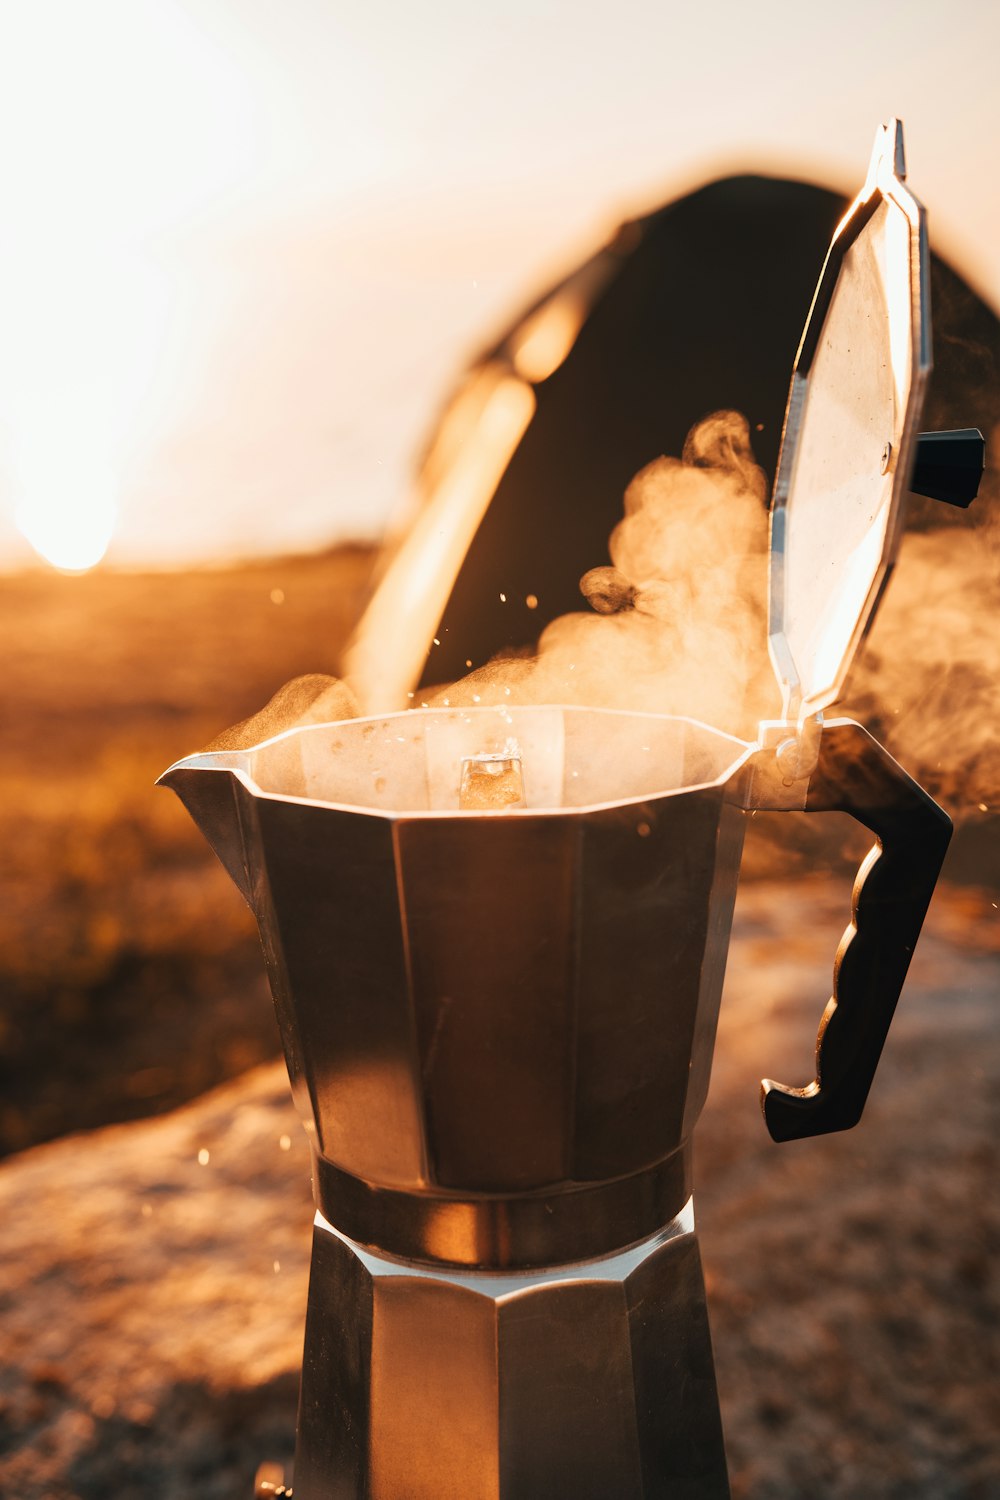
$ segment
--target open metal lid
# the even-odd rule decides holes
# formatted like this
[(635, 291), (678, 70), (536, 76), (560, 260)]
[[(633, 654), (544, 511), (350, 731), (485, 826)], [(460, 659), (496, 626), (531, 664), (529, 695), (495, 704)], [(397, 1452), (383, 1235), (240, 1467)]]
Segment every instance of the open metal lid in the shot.
[(921, 409), (930, 365), (929, 259), (924, 209), (906, 188), (902, 125), (894, 119), (878, 130), (866, 184), (836, 231), (815, 294), (793, 370), (771, 513), (769, 639), (772, 662), (783, 694), (785, 719), (801, 721), (838, 699), (854, 656), (872, 618), (898, 549)]

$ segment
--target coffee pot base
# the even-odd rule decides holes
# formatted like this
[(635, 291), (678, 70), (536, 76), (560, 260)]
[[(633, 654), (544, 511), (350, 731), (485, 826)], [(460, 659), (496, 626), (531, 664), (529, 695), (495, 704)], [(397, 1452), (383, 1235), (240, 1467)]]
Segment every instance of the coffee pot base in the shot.
[(593, 1500), (728, 1500), (729, 1490), (698, 1242), (690, 1202), (674, 1220), (651, 1238), (601, 1259), (510, 1273), (432, 1266), (390, 1258), (353, 1242), (316, 1214), (294, 1476), (295, 1500)]

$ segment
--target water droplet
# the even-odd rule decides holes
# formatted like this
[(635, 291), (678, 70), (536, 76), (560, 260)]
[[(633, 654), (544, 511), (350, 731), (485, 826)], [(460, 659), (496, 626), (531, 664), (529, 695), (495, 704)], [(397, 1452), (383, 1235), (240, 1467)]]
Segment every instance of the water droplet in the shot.
[(525, 601), (526, 605), (529, 610), (533, 610), (537, 608), (538, 604), (538, 599), (536, 595), (532, 594), (528, 594)]
[(203, 1166), (207, 1165), (210, 1160), (210, 1152), (205, 1148), (200, 1148), (197, 1154), (198, 1163)]

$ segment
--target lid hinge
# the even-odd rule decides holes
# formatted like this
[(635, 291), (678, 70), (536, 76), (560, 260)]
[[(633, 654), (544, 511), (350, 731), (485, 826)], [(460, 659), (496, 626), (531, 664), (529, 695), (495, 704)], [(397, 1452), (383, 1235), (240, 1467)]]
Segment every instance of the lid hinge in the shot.
[(814, 713), (800, 722), (789, 720), (763, 720), (758, 727), (758, 747), (751, 759), (751, 772), (743, 805), (748, 809), (795, 810), (805, 807), (811, 777), (818, 763), (823, 724), (823, 713)]

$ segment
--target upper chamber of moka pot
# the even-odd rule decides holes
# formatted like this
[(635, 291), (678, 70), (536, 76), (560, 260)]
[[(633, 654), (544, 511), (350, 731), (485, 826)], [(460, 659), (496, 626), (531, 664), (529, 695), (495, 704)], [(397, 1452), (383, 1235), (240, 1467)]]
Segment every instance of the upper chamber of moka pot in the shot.
[(730, 788), (752, 747), (685, 719), (576, 708), (428, 709), (292, 730), (254, 749), (193, 756), (167, 774), (258, 915), (295, 1095), (313, 1134), (319, 1203), (347, 1234), (409, 1254), (466, 1263), (521, 1263), (602, 1253), (653, 1231), (681, 1208), (689, 1193), (683, 1146), (705, 1099), (744, 824)]
[[(686, 1144), (705, 1098), (747, 807), (845, 807), (894, 845), (871, 877), (881, 930), (853, 947), (851, 986), (881, 985), (871, 1016), (827, 1027), (827, 1080), (771, 1099), (773, 1134), (840, 1128), (859, 1112), (945, 846), (947, 820), (857, 725), (822, 727), (821, 711), (836, 699), (894, 560), (929, 357), (923, 213), (903, 184), (901, 131), (895, 122), (879, 134), (868, 180), (832, 244), (795, 367), (772, 512), (770, 649), (785, 712), (751, 744), (691, 719), (570, 707), (430, 708), (292, 729), (256, 747), (191, 756), (166, 773), (253, 907), (259, 922), (293, 1087), (313, 1140), (318, 1205), (351, 1238), (405, 1255), (472, 1265), (526, 1265), (600, 1255), (652, 1232), (678, 1212), (689, 1194)], [(383, 641), (389, 588), (413, 592), (397, 567), (388, 574), (368, 620), (373, 637)], [(839, 1078), (864, 1074), (844, 1110), (826, 1110)], [(776, 1129), (783, 1108), (794, 1123)]]

